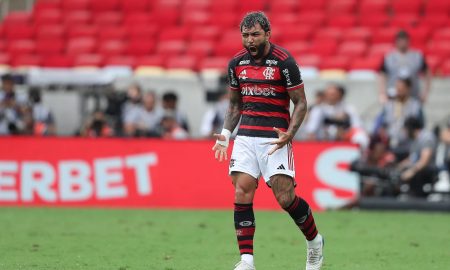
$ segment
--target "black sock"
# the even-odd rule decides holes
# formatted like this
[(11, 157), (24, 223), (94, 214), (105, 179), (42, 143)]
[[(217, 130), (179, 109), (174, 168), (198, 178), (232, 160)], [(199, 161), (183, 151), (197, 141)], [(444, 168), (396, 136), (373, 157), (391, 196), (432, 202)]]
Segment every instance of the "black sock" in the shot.
[(289, 207), (285, 208), (285, 209), (289, 214), (305, 236), (308, 241), (312, 240), (317, 236), (318, 232), (311, 210), (307, 202), (300, 197), (296, 196), (294, 200)]
[(240, 254), (253, 254), (253, 241), (255, 230), (255, 221), (253, 209), (253, 204), (241, 204), (235, 203), (234, 215), (234, 219), (237, 239), (239, 247)]

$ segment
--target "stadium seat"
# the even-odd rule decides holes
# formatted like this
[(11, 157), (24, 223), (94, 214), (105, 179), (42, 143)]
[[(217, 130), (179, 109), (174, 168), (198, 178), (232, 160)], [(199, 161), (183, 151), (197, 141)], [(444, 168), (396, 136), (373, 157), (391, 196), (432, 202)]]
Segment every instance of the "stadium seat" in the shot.
[(216, 41), (219, 36), (221, 31), (220, 31), (218, 27), (214, 26), (200, 26), (194, 28), (190, 31), (189, 32), (189, 39), (192, 41)]
[(65, 33), (65, 29), (63, 26), (59, 25), (42, 25), (42, 26), (36, 29), (35, 37), (40, 40), (47, 39), (53, 40), (54, 39), (61, 39), (64, 37)]
[(384, 28), (379, 28), (376, 30), (375, 30), (372, 38), (372, 42), (375, 43), (393, 43), (396, 35), (400, 29), (392, 27), (388, 28), (382, 27)]
[(183, 69), (196, 70), (197, 68), (197, 60), (195, 57), (191, 56), (184, 55), (182, 56), (171, 57), (167, 60), (166, 67), (166, 68), (171, 69)]
[(77, 56), (76, 55), (93, 53), (97, 43), (95, 39), (93, 38), (75, 38), (73, 39), (69, 39), (67, 43), (66, 53), (70, 55)]
[(426, 53), (432, 55), (436, 55), (442, 58), (443, 59), (450, 57), (450, 40), (445, 41), (447, 40), (442, 41), (438, 40), (434, 40), (430, 42), (429, 43), (426, 49)]
[(103, 0), (99, 1), (91, 1), (90, 6), (92, 10), (94, 13), (99, 12), (111, 11), (118, 10), (119, 6), (119, 0)]
[(374, 56), (376, 57), (362, 57), (356, 58), (352, 60), (349, 68), (352, 70), (379, 70), (380, 66), (382, 62), (382, 57), (378, 57)]
[(301, 55), (309, 53), (310, 49), (311, 46), (309, 42), (305, 41), (295, 41), (291, 42), (283, 43), (283, 47), (284, 47), (293, 55)]
[[(91, 2), (95, 2), (91, 0), (65, 0), (63, 1), (62, 1), (61, 5), (64, 10), (68, 10), (72, 11), (77, 10), (88, 10), (90, 7)], [(96, 2), (100, 2), (102, 1), (98, 1)]]
[(388, 1), (380, 0), (364, 0), (359, 4), (359, 8), (358, 11), (361, 17), (365, 17), (366, 15), (373, 14), (385, 14), (388, 10)]
[(141, 40), (137, 39), (134, 39), (129, 41), (126, 47), (125, 52), (129, 55), (137, 56), (141, 56), (150, 55), (155, 53), (156, 46), (154, 41), (149, 39), (145, 39)]
[(73, 60), (71, 57), (64, 55), (53, 55), (48, 57), (47, 57), (42, 61), (42, 65), (45, 67), (60, 68), (67, 68), (73, 66)]
[(203, 11), (208, 10), (211, 6), (211, 2), (213, 2), (214, 1), (204, 0), (186, 0), (181, 4), (183, 5), (182, 8), (185, 12), (185, 13), (189, 13), (193, 11), (198, 11), (202, 10)]
[(3, 25), (7, 26), (10, 25), (29, 25), (32, 21), (32, 15), (30, 12), (24, 11), (14, 11), (9, 13), (4, 17), (3, 21)]
[(94, 15), (93, 22), (99, 27), (112, 26), (117, 25), (117, 26), (121, 24), (122, 20), (122, 14), (119, 12), (110, 11), (108, 12), (102, 12)]
[(158, 29), (157, 26), (153, 25), (148, 25), (150, 26), (144, 25), (128, 25), (124, 26), (128, 29), (128, 35), (130, 40), (142, 40), (146, 39), (151, 40), (155, 40), (156, 34), (158, 33)]
[(356, 19), (354, 16), (350, 16), (347, 14), (343, 15), (340, 15), (329, 18), (328, 22), (328, 26), (333, 28), (341, 28), (350, 29), (356, 25)]
[(203, 59), (203, 58), (211, 55), (213, 51), (214, 46), (214, 42), (210, 41), (191, 41), (188, 45), (186, 52), (187, 55), (191, 55), (197, 59)]
[(267, 1), (261, 0), (248, 0), (244, 1), (239, 1), (238, 4), (238, 9), (239, 13), (244, 14), (251, 11), (258, 10), (265, 10), (266, 8)]
[(6, 51), (7, 44), (6, 41), (0, 39), (0, 52), (2, 52)]
[(135, 26), (146, 26), (150, 25), (152, 18), (149, 12), (131, 12), (125, 14), (123, 20), (124, 25), (128, 27)]
[(362, 27), (356, 27), (354, 28), (346, 29), (343, 33), (342, 39), (345, 41), (362, 41), (367, 42), (371, 40), (372, 34), (370, 28)]
[(325, 57), (325, 56), (329, 56), (334, 55), (337, 49), (337, 43), (335, 40), (334, 42), (330, 40), (329, 42), (314, 41), (311, 45), (310, 53)]
[(360, 14), (359, 21), (359, 25), (363, 27), (373, 28), (377, 28), (386, 27), (388, 23), (389, 19), (389, 17), (385, 14), (373, 14), (369, 13), (367, 14)]
[(296, 0), (280, 0), (278, 1), (269, 1), (268, 4), (268, 10), (269, 10), (274, 14), (278, 14), (295, 13), (299, 10), (300, 2)]
[(220, 12), (222, 13), (212, 14), (212, 18), (215, 18), (211, 20), (211, 25), (219, 27), (221, 29), (227, 29), (234, 28), (238, 29), (239, 22), (239, 18), (236, 14), (235, 12)]
[(201, 70), (214, 69), (221, 70), (225, 71), (227, 68), (229, 60), (229, 58), (225, 57), (210, 57), (203, 59), (200, 63), (200, 64), (198, 68)]
[(351, 13), (352, 15), (355, 11), (357, 2), (354, 0), (342, 0), (338, 1), (329, 1), (327, 4), (327, 12), (330, 14), (346, 14), (348, 18), (352, 18)]
[(273, 27), (273, 31), (274, 33), (279, 32), (277, 33), (282, 33), (281, 38), (282, 43), (285, 44), (289, 42), (305, 41), (309, 41), (311, 39), (313, 32), (313, 28), (309, 27), (298, 27), (293, 26), (289, 27), (285, 27), (284, 29), (280, 29), (276, 27)]
[(11, 64), (12, 66), (17, 67), (30, 67), (41, 66), (43, 63), (43, 58), (34, 54), (24, 54), (22, 55), (18, 55), (12, 59)]
[(162, 67), (164, 63), (165, 60), (166, 59), (159, 55), (154, 55), (152, 56), (139, 57), (136, 59), (136, 63), (135, 63), (137, 67), (151, 67), (155, 66)]
[(407, 14), (400, 14), (392, 17), (389, 23), (389, 24), (391, 27), (400, 28), (408, 28), (417, 25), (418, 21), (418, 17), (417, 15)]
[(156, 10), (152, 13), (151, 14), (150, 18), (150, 22), (156, 23), (158, 25), (164, 27), (170, 27), (175, 26), (179, 23), (180, 17), (180, 13), (178, 10), (174, 9), (165, 9), (161, 10)]
[(0, 65), (9, 65), (10, 63), (10, 56), (8, 54), (0, 52)]
[(322, 11), (324, 10), (326, 5), (326, 1), (324, 0), (316, 0), (314, 1), (302, 1), (299, 3), (299, 7), (301, 11), (301, 12), (305, 12), (309, 11), (314, 12), (318, 11)]
[(434, 16), (435, 15), (443, 15), (448, 16), (450, 11), (450, 5), (449, 1), (445, 0), (433, 0), (435, 1), (429, 0), (431, 1), (426, 1), (425, 8), (425, 13), (428, 15)]
[(338, 47), (337, 55), (347, 56), (352, 58), (356, 57), (360, 57), (366, 54), (367, 50), (367, 45), (365, 42), (361, 41), (348, 41), (340, 44), (339, 49)]
[(326, 17), (326, 16), (323, 12), (313, 11), (301, 11), (303, 12), (299, 14), (298, 23), (301, 25), (312, 26), (319, 27), (323, 25), (325, 21)]
[(332, 57), (327, 57), (323, 58), (319, 64), (319, 67), (322, 69), (335, 69), (346, 70), (349, 68), (350, 64), (350, 60), (348, 57), (342, 56), (330, 56)]
[(450, 76), (450, 60), (446, 60), (440, 67), (440, 73), (445, 76)]
[(289, 28), (294, 28), (295, 26), (299, 26), (297, 25), (298, 19), (298, 14), (291, 12), (283, 12), (285, 13), (274, 14), (271, 18), (271, 24), (273, 27), (277, 27), (282, 29)]
[(115, 40), (119, 39), (126, 40), (128, 39), (128, 29), (122, 26), (104, 26), (99, 33), (99, 41), (111, 40)]
[(211, 7), (210, 7), (213, 14), (224, 13), (231, 13), (237, 9), (238, 0), (230, 0), (228, 1), (211, 1)]
[(321, 61), (321, 57), (317, 55), (309, 54), (310, 55), (304, 54), (306, 55), (300, 55), (298, 56), (294, 55), (294, 57), (300, 67), (300, 68), (305, 67), (318, 67)]
[(33, 26), (32, 25), (28, 25), (16, 24), (18, 25), (8, 24), (10, 25), (6, 25), (4, 30), (6, 38), (9, 40), (16, 40), (33, 39), (35, 30)]
[(328, 27), (324, 27), (315, 32), (315, 34), (313, 38), (315, 43), (322, 42), (326, 42), (331, 41), (340, 42), (343, 32), (341, 29), (337, 28)]
[(159, 36), (159, 41), (181, 40), (186, 40), (189, 34), (189, 29), (185, 27), (169, 27), (171, 28), (166, 28), (162, 30)]
[(146, 12), (144, 11), (150, 10), (151, 7), (150, 0), (128, 0), (124, 1), (120, 1), (120, 9), (124, 11), (125, 12)]
[(50, 10), (61, 9), (61, 1), (57, 0), (37, 0), (34, 4), (33, 9), (33, 13), (36, 13), (45, 10)]
[(437, 74), (441, 72), (440, 71), (439, 69), (443, 60), (444, 60), (441, 56), (437, 55), (426, 55), (426, 62), (429, 68), (433, 74)]
[(122, 40), (106, 40), (99, 44), (97, 50), (98, 53), (101, 54), (107, 58), (110, 56), (117, 56), (121, 55), (125, 52), (126, 48), (126, 43)]
[(368, 53), (368, 57), (379, 57), (381, 58), (385, 56), (385, 54), (386, 54), (390, 52), (394, 49), (394, 47), (392, 43), (382, 43), (378, 44), (375, 44), (370, 47)]
[(98, 32), (99, 31), (97, 27), (92, 25), (73, 25), (72, 27), (68, 29), (67, 36), (69, 38), (91, 37), (93, 37), (97, 36)]
[(216, 56), (227, 57), (231, 57), (233, 56), (241, 50), (243, 49), (242, 43), (241, 43), (239, 39), (234, 39), (234, 41), (231, 39), (222, 39), (222, 40), (218, 42), (214, 48), (214, 55)]
[(98, 54), (82, 54), (75, 56), (73, 65), (82, 67), (80, 66), (86, 67), (93, 66), (98, 67), (103, 66), (104, 62), (104, 59), (102, 55)]
[(183, 14), (182, 21), (182, 25), (189, 28), (197, 26), (202, 26), (211, 24), (210, 23), (211, 18), (209, 12), (201, 11), (203, 12), (196, 11), (194, 12), (186, 12)]
[(34, 13), (34, 24), (38, 26), (43, 25), (57, 25), (61, 23), (62, 19), (62, 14), (60, 10), (59, 9), (55, 9), (53, 10), (42, 10), (38, 12)]
[(92, 19), (92, 15), (89, 11), (79, 10), (77, 11), (71, 11), (66, 13), (63, 17), (64, 24), (69, 28), (79, 25), (86, 25), (90, 24)]
[(421, 25), (431, 28), (440, 28), (445, 26), (448, 25), (449, 21), (449, 16), (446, 14), (429, 14), (431, 15), (426, 15), (421, 21)]
[(13, 40), (8, 43), (8, 45), (7, 49), (11, 56), (13, 56), (23, 54), (30, 54), (34, 53), (36, 48), (35, 41), (33, 40)]
[(395, 16), (406, 13), (407, 14), (419, 14), (420, 12), (423, 8), (423, 1), (421, 0), (394, 0), (392, 3), (391, 7), (393, 12)]
[(36, 40), (36, 51), (40, 56), (55, 55), (61, 54), (64, 52), (65, 48), (65, 41), (62, 39), (40, 39)]
[(178, 40), (180, 41), (162, 41), (157, 44), (157, 54), (158, 54), (165, 57), (173, 55), (178, 55), (183, 54), (186, 48), (186, 42), (184, 41)]
[(433, 35), (432, 40), (439, 41), (450, 41), (450, 28), (443, 28), (435, 31)]

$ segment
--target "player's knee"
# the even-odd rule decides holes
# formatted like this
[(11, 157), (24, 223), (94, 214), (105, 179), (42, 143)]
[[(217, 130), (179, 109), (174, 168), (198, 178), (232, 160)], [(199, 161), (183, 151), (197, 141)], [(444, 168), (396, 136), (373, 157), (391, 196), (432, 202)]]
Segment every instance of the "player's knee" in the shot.
[(236, 185), (235, 190), (235, 201), (239, 203), (251, 203), (253, 199), (253, 197), (254, 189), (250, 187), (242, 185)]
[(284, 209), (290, 206), (292, 202), (294, 199), (294, 195), (292, 195), (292, 192), (288, 191), (284, 192), (281, 192), (276, 195), (276, 199), (277, 199), (279, 205)]
[(290, 206), (295, 197), (294, 187), (292, 183), (292, 180), (285, 177), (276, 177), (276, 176), (271, 179), (271, 184), (273, 192), (277, 200), (277, 201), (282, 208), (286, 208)]

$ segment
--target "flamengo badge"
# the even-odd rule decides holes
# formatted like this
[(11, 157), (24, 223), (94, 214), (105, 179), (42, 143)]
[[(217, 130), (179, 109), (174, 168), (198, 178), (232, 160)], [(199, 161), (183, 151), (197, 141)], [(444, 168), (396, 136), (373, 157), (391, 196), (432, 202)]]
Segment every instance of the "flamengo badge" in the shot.
[(265, 79), (271, 80), (275, 78), (274, 77), (275, 69), (271, 67), (266, 67), (264, 71), (263, 72), (264, 77), (265, 75)]

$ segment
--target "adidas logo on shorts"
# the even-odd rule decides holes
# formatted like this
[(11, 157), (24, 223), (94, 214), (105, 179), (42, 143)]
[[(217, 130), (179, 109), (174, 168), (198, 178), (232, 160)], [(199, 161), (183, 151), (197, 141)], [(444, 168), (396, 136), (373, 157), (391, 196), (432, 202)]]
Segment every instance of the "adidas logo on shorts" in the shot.
[(276, 169), (281, 170), (285, 170), (285, 168), (283, 164), (282, 164)]

